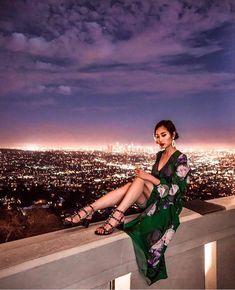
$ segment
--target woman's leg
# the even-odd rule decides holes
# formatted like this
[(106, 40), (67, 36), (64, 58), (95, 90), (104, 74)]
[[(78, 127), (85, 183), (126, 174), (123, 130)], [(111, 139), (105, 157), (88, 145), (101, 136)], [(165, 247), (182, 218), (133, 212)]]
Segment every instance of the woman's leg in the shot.
[(121, 201), (131, 185), (131, 182), (129, 182), (123, 186), (116, 189), (110, 192), (109, 192), (95, 201), (95, 202), (91, 204), (94, 207), (95, 211), (99, 209), (103, 209), (109, 207), (111, 207), (115, 205), (120, 203), (120, 201)]
[[(123, 212), (124, 212), (136, 201), (141, 203), (148, 199), (150, 195), (153, 188), (153, 184), (138, 177), (134, 179), (134, 180), (129, 187), (126, 193), (117, 208), (119, 210)], [(117, 210), (114, 214), (114, 218), (110, 219), (109, 222), (111, 224), (107, 224), (103, 227), (99, 227), (96, 231), (102, 234), (104, 231), (104, 227), (107, 231), (111, 229), (111, 225), (115, 227), (118, 223), (116, 219), (120, 219), (122, 218), (122, 214), (118, 211)]]
[(138, 201), (143, 193), (144, 193), (146, 199), (148, 199), (150, 195), (153, 188), (153, 184), (149, 182), (137, 177), (133, 182), (129, 188), (127, 192), (121, 202), (118, 206), (117, 208), (122, 211), (125, 212), (134, 202)]
[[(94, 209), (96, 212), (98, 209), (102, 209), (113, 206), (120, 203), (126, 193), (131, 185), (131, 182), (128, 182), (128, 183), (121, 187), (109, 192), (91, 204), (91, 205)], [(80, 220), (79, 216), (77, 215), (72, 218), (71, 217), (67, 217), (66, 220), (71, 221), (71, 220), (76, 223), (78, 223)], [(82, 209), (79, 213), (82, 219), (83, 218), (84, 218), (86, 214)], [(88, 213), (91, 213), (92, 211), (92, 207), (91, 209), (88, 205), (85, 209)]]
[[(127, 208), (136, 201), (140, 202), (141, 203), (145, 201), (148, 199), (152, 190), (153, 186), (150, 182), (144, 182), (143, 187), (144, 188), (138, 188), (137, 190), (136, 186), (140, 186), (135, 184), (134, 188), (133, 189), (133, 184), (137, 178), (133, 180), (133, 183), (129, 182), (125, 185), (106, 194), (91, 204), (93, 207), (95, 211), (99, 209), (103, 209), (109, 207), (119, 204), (118, 209), (120, 205), (120, 203), (123, 203), (123, 199), (124, 199), (126, 194), (132, 195), (134, 200)], [(136, 194), (137, 191), (137, 194), (135, 198), (134, 195)], [(129, 193), (130, 189), (132, 193)], [(138, 178), (138, 179), (143, 180), (139, 178)]]
[(149, 198), (153, 188), (153, 185), (149, 182), (150, 183), (146, 182), (145, 181), (144, 187), (143, 194), (141, 194), (138, 198), (135, 203), (136, 203), (136, 204), (140, 209), (144, 209), (146, 206), (147, 201)]

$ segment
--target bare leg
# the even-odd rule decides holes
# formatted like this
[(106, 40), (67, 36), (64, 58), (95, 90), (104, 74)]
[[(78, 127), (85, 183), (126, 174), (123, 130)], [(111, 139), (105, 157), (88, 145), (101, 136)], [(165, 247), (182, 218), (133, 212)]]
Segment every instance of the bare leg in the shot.
[(135, 178), (133, 182), (129, 188), (126, 194), (117, 208), (120, 210), (125, 212), (134, 202), (136, 202), (143, 192), (149, 197), (151, 191), (153, 187), (153, 185), (149, 182), (147, 182), (142, 179), (137, 177), (138, 178)]
[[(119, 203), (123, 203), (123, 199), (124, 199), (126, 194), (132, 195), (132, 192), (135, 192), (136, 195), (136, 187), (138, 187), (137, 197), (134, 197), (134, 193), (133, 196), (134, 200), (127, 208), (136, 201), (142, 203), (147, 199), (148, 199), (152, 190), (153, 186), (150, 182), (146, 182), (144, 181), (143, 186), (142, 188), (142, 184), (143, 180), (139, 178), (135, 178), (133, 182), (129, 182), (125, 185), (108, 193), (97, 200), (93, 203), (91, 204), (95, 210), (102, 209), (113, 206), (117, 204), (119, 204), (118, 209), (120, 205)], [(139, 185), (135, 184), (134, 189), (133, 187), (134, 181), (136, 184), (136, 180), (138, 180), (141, 182), (141, 186), (139, 188)], [(131, 193), (128, 192), (131, 190)]]
[[(142, 201), (148, 199), (153, 188), (153, 184), (142, 179), (137, 177), (138, 178), (135, 178), (131, 185), (128, 189), (122, 200), (118, 206), (117, 209), (123, 212), (125, 212), (134, 202), (138, 201), (142, 203)], [(111, 229), (111, 225), (115, 227), (118, 223), (116, 219), (121, 219), (123, 215), (119, 212), (117, 211), (113, 214), (115, 214), (114, 218), (113, 218), (108, 222), (111, 224), (107, 224), (103, 227), (99, 227), (96, 231), (102, 234), (105, 230), (103, 229), (109, 230)], [(146, 196), (144, 198), (143, 192)]]
[[(131, 185), (131, 182), (128, 182), (127, 184), (110, 192), (109, 192), (91, 204), (95, 211), (99, 210), (97, 209), (102, 209), (113, 206), (120, 203), (120, 201), (121, 201)], [(71, 219), (71, 217), (67, 217), (66, 220), (71, 221), (71, 220), (76, 223), (78, 223), (80, 220), (79, 216), (77, 215)], [(83, 218), (84, 218), (86, 214), (84, 211), (80, 211), (79, 213), (82, 219)], [(93, 212), (91, 211), (93, 210), (89, 207), (85, 207), (85, 210), (89, 213)]]
[(93, 203), (92, 204), (95, 210), (102, 209), (113, 206), (120, 203), (123, 198), (127, 192), (131, 185), (131, 182), (128, 182), (127, 184), (110, 192), (109, 192), (97, 200)]
[(149, 182), (145, 181), (144, 185), (143, 194), (140, 195), (136, 201), (137, 204), (145, 204), (149, 198), (153, 188), (153, 185)]

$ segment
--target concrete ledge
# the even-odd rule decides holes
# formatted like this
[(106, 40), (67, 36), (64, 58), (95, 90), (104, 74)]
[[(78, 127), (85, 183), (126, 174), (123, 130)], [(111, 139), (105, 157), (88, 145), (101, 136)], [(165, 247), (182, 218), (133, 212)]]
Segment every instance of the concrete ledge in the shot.
[[(99, 287), (118, 277), (133, 272), (132, 285), (133, 290), (138, 284), (143, 288), (150, 288), (138, 271), (131, 239), (126, 233), (118, 231), (109, 236), (94, 236), (94, 229), (101, 223), (95, 223), (87, 229), (79, 227), (63, 230), (26, 239), (19, 240), (0, 245), (0, 288), (17, 289), (47, 289), (51, 288), (64, 289), (91, 289)], [(203, 288), (202, 282), (198, 282), (190, 274), (193, 270), (201, 275), (196, 277), (203, 280), (204, 271), (201, 264), (195, 262), (203, 259), (203, 248), (205, 244), (214, 241), (220, 241), (228, 246), (235, 235), (234, 219), (235, 215), (235, 196), (226, 198), (218, 199), (212, 201), (227, 207), (224, 211), (215, 212), (203, 216), (190, 210), (183, 208), (180, 217), (181, 224), (177, 231), (166, 252), (166, 262), (171, 261), (176, 265), (169, 265), (169, 279), (159, 281), (151, 286), (165, 288)], [(184, 266), (189, 272), (183, 273), (176, 268), (183, 256)], [(233, 256), (229, 250), (223, 259), (228, 264)], [(235, 275), (231, 269), (226, 268), (225, 271)], [(185, 280), (187, 274), (191, 276), (186, 284)], [(174, 274), (170, 273), (173, 266)], [(193, 258), (195, 264), (191, 263)], [(224, 276), (219, 272), (220, 277)], [(129, 220), (136, 216), (131, 216)]]
[(212, 203), (224, 206), (227, 210), (231, 209), (235, 209), (235, 196), (233, 195), (231, 196), (225, 197), (213, 199), (208, 201), (211, 203)]
[[(107, 236), (98, 236), (94, 234), (94, 230), (103, 223), (94, 223), (87, 229), (81, 226), (57, 231), (28, 238), (14, 241), (2, 244), (0, 244), (0, 276), (2, 278), (3, 270), (9, 268), (27, 263), (37, 259), (37, 264), (39, 261), (38, 259), (47, 257), (47, 260), (54, 259), (58, 252), (62, 255), (72, 255), (76, 251), (80, 252), (100, 246), (104, 245), (123, 238), (129, 238), (126, 234), (120, 231), (117, 231), (111, 235)], [(183, 208), (180, 217), (180, 222), (191, 221), (201, 216), (199, 214), (187, 209)], [(134, 215), (126, 217), (126, 222), (127, 222), (133, 219), (138, 215)]]
[(196, 199), (194, 200), (189, 201), (185, 203), (184, 202), (184, 207), (185, 207), (198, 213), (202, 215), (206, 214), (210, 214), (210, 213), (226, 209), (224, 206), (206, 201), (200, 199)]

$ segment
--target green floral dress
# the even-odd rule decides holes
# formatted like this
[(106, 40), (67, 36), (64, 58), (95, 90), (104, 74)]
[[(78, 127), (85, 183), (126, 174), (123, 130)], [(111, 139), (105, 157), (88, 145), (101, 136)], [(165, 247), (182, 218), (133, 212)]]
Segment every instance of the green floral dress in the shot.
[(132, 239), (138, 265), (140, 272), (145, 276), (148, 286), (161, 279), (165, 279), (168, 277), (165, 263), (164, 253), (168, 245), (180, 223), (179, 219), (179, 215), (182, 209), (182, 197), (187, 187), (188, 175), (190, 170), (187, 163), (187, 157), (178, 150), (176, 150), (170, 157), (166, 164), (158, 171), (158, 167), (159, 161), (162, 155), (163, 151), (157, 152), (156, 161), (153, 166), (151, 174), (160, 180), (160, 184), (154, 187), (148, 200), (144, 211), (135, 219), (129, 222), (124, 225), (124, 230)]

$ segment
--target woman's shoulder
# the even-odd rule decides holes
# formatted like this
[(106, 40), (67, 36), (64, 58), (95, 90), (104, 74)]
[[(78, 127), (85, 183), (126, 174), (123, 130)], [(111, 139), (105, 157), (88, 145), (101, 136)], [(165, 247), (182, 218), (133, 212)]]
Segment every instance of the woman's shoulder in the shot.
[(188, 159), (186, 154), (181, 152), (180, 150), (176, 150), (178, 151), (177, 158), (177, 163), (187, 163), (187, 159)]

